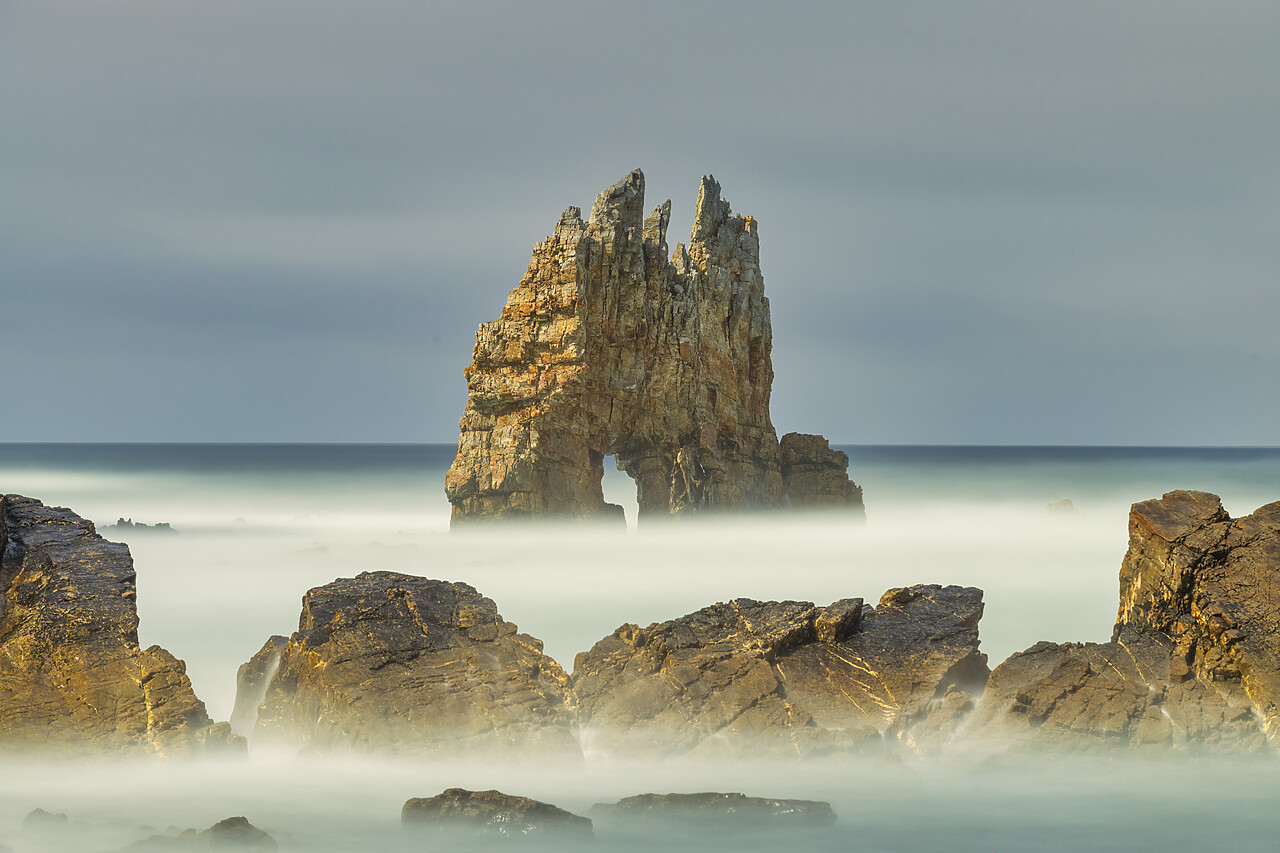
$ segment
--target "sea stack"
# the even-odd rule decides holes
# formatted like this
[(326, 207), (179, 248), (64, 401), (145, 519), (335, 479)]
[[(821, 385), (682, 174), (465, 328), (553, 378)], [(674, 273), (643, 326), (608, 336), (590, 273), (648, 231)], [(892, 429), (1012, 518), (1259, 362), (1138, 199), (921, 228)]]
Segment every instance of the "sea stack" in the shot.
[[(604, 501), (601, 484), (606, 456), (635, 481), (641, 516), (778, 508), (788, 505), (779, 442), (770, 417), (772, 331), (759, 260), (757, 224), (753, 217), (733, 214), (713, 177), (702, 178), (689, 245), (678, 244), (669, 256), (666, 240), (670, 200), (644, 216), (644, 176), (638, 169), (599, 195), (585, 223), (577, 206), (562, 213), (553, 235), (535, 246), (527, 273), (510, 295), (499, 319), (479, 326), (472, 364), (465, 371), (470, 396), (461, 420), (458, 452), (445, 481), (454, 521), (521, 517), (619, 518), (621, 509)], [(861, 512), (861, 490), (841, 484), (842, 502)], [(834, 458), (824, 453), (810, 467), (829, 467)]]

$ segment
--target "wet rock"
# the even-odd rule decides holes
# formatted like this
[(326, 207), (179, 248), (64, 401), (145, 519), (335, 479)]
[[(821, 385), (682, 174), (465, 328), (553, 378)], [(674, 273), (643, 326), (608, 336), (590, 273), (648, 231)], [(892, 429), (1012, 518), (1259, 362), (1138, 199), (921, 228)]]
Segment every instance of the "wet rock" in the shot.
[(644, 217), (644, 175), (638, 170), (599, 195), (585, 223), (577, 206), (565, 210), (552, 236), (535, 246), (527, 273), (510, 295), (499, 319), (479, 326), (472, 364), (466, 370), (469, 399), (462, 418), (458, 452), (445, 481), (454, 521), (553, 515), (578, 518), (618, 517), (618, 509), (604, 502), (601, 485), (606, 455), (635, 480), (641, 516), (780, 507), (785, 503), (779, 444), (768, 410), (772, 382), (770, 313), (760, 270), (756, 220), (732, 213), (713, 178), (702, 179), (689, 246), (678, 244), (668, 257), (669, 200)]
[(826, 826), (835, 822), (836, 817), (829, 803), (820, 801), (750, 797), (740, 793), (703, 792), (699, 793), (645, 794), (628, 797), (613, 804), (596, 804), (590, 812), (599, 819), (612, 821), (675, 822), (736, 826), (749, 829), (765, 826), (790, 827), (798, 825)]
[(1071, 499), (1063, 499), (1058, 501), (1049, 503), (1046, 508), (1048, 513), (1055, 515), (1073, 515), (1077, 513), (1077, 509)]
[(0, 499), (0, 590), (4, 591), (0, 613), (0, 750), (76, 754), (124, 752), (178, 756), (217, 751), (243, 751), (243, 741), (232, 737), (226, 725), (216, 728), (190, 686), (183, 663), (158, 645), (142, 650), (138, 644), (135, 573), (128, 546), (106, 541), (97, 534), (92, 523), (63, 508), (53, 508), (29, 498), (9, 494)]
[(828, 441), (824, 436), (793, 433), (783, 435), (780, 444), (780, 457), (784, 491), (791, 506), (797, 508), (816, 508), (848, 509), (865, 518), (862, 490), (846, 476), (850, 460), (844, 452), (830, 449)]
[(252, 734), (258, 718), (258, 708), (266, 697), (267, 689), (278, 668), (283, 653), (288, 645), (288, 638), (278, 635), (270, 638), (250, 660), (240, 666), (237, 672), (237, 688), (230, 725), (237, 734), (247, 737)]
[(416, 829), (433, 829), (514, 838), (532, 838), (552, 836), (561, 839), (589, 840), (592, 835), (592, 823), (590, 819), (570, 813), (553, 805), (496, 791), (471, 791), (459, 788), (451, 788), (434, 797), (409, 799), (402, 808), (403, 826)]
[(978, 589), (932, 585), (890, 590), (875, 609), (865, 612), (860, 599), (845, 599), (823, 609), (807, 602), (760, 602), (744, 599), (717, 604), (681, 618), (645, 628), (626, 624), (577, 658), (570, 688), (585, 751), (636, 754), (794, 757), (883, 747), (885, 736), (923, 750), (929, 744), (911, 741), (910, 732), (936, 712), (935, 702), (951, 688), (968, 695), (979, 691), (987, 676), (986, 659), (978, 650), (977, 624), (982, 612), (982, 593)]
[(1041, 643), (1001, 664), (992, 674), (986, 694), (970, 728), (973, 738), (1011, 738), (1022, 748), (1080, 750), (1168, 748), (1219, 753), (1252, 752), (1263, 748), (1276, 734), (1280, 696), (1280, 614), (1273, 602), (1280, 601), (1280, 503), (1265, 506), (1246, 518), (1231, 520), (1215, 495), (1180, 490), (1133, 506), (1129, 520), (1130, 542), (1120, 573), (1120, 606), (1110, 643), (1059, 644)]
[[(529, 758), (551, 755), (580, 755), (563, 699), (567, 677), (557, 663), (542, 653), (542, 643), (501, 618), (494, 603), (468, 585), (389, 572), (368, 572), (310, 590), (304, 597), (298, 631), (282, 646), (274, 637), (246, 667), (265, 676), (271, 656), (280, 655), (257, 710), (253, 745), (272, 744), (310, 751), (356, 750), (399, 754), (437, 752), (466, 753), (492, 751)], [(244, 677), (241, 691), (259, 689)]]

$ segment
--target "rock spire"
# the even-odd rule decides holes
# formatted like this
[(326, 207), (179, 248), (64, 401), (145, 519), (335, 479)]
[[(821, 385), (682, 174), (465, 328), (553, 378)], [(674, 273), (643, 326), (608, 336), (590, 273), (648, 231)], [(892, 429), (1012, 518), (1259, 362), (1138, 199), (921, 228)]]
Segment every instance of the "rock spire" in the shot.
[[(601, 482), (606, 455), (635, 480), (641, 516), (724, 510), (769, 509), (787, 504), (779, 442), (768, 412), (772, 381), (770, 313), (759, 264), (758, 226), (752, 217), (733, 214), (713, 177), (702, 178), (689, 245), (678, 243), (668, 257), (669, 200), (644, 217), (644, 176), (638, 169), (598, 196), (585, 223), (577, 206), (566, 209), (551, 236), (535, 246), (527, 273), (510, 295), (499, 319), (479, 326), (472, 364), (465, 371), (470, 396), (460, 423), (459, 450), (445, 481), (454, 520), (555, 515), (572, 517), (617, 516), (620, 508), (604, 502)], [(850, 488), (851, 504), (861, 509), (861, 491)]]

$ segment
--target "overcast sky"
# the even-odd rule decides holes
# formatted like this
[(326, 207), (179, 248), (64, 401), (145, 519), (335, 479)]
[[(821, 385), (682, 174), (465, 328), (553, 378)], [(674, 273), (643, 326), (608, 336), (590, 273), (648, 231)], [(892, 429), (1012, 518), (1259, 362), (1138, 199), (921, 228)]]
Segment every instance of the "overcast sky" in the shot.
[(582, 205), (634, 167), (645, 170), (649, 207), (673, 199), (672, 241), (687, 236), (700, 175), (714, 174), (735, 211), (756, 217), (774, 332), (774, 421), (779, 431), (820, 431), (839, 443), (1280, 444), (1280, 3), (1140, 2), (611, 3), (11, 2), (0, 2), (0, 441), (455, 441), (476, 325), (493, 318), (566, 205)]

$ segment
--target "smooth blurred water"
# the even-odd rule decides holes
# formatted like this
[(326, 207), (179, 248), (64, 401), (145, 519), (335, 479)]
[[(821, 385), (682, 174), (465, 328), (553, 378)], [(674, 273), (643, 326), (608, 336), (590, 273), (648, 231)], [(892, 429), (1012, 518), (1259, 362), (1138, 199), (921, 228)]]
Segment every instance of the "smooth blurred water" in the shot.
[[(865, 489), (868, 522), (859, 525), (842, 516), (785, 514), (636, 527), (634, 491), (623, 473), (606, 471), (605, 496), (628, 510), (626, 531), (566, 526), (450, 534), (442, 480), (455, 448), (446, 445), (0, 445), (0, 489), (69, 507), (96, 522), (105, 537), (129, 542), (137, 566), (141, 641), (160, 644), (185, 660), (197, 692), (218, 720), (231, 714), (236, 668), (270, 636), (295, 630), (302, 593), (311, 587), (366, 570), (393, 570), (473, 584), (564, 665), (626, 621), (647, 625), (734, 597), (829, 601), (856, 595), (874, 601), (887, 589), (921, 582), (981, 586), (987, 605), (980, 636), (992, 665), (1039, 640), (1106, 640), (1116, 615), (1118, 567), (1126, 547), (1128, 505), (1181, 487), (1216, 492), (1234, 516), (1280, 498), (1280, 448), (848, 447), (852, 475)], [(106, 819), (201, 826), (240, 812), (290, 838), (289, 849), (366, 849), (362, 836), (384, 846), (405, 843), (396, 821), (404, 798), (431, 795), (448, 786), (497, 787), (580, 810), (597, 801), (641, 792), (708, 789), (831, 800), (842, 817), (835, 830), (805, 842), (816, 849), (900, 850), (1273, 849), (1277, 823), (1272, 806), (1280, 778), (1271, 762), (1245, 766), (1208, 762), (1025, 763), (1000, 767), (898, 767), (876, 763), (749, 769), (714, 766), (529, 768), (305, 762), (277, 765), (255, 758), (244, 764), (173, 768), (107, 766), (86, 774), (61, 765), (0, 767), (0, 841), (17, 849), (20, 816), (36, 806)], [(172, 524), (174, 534), (106, 529), (120, 517)], [(1078, 512), (1053, 515), (1047, 504), (1070, 497)], [(633, 842), (616, 835), (608, 844), (622, 850)]]

